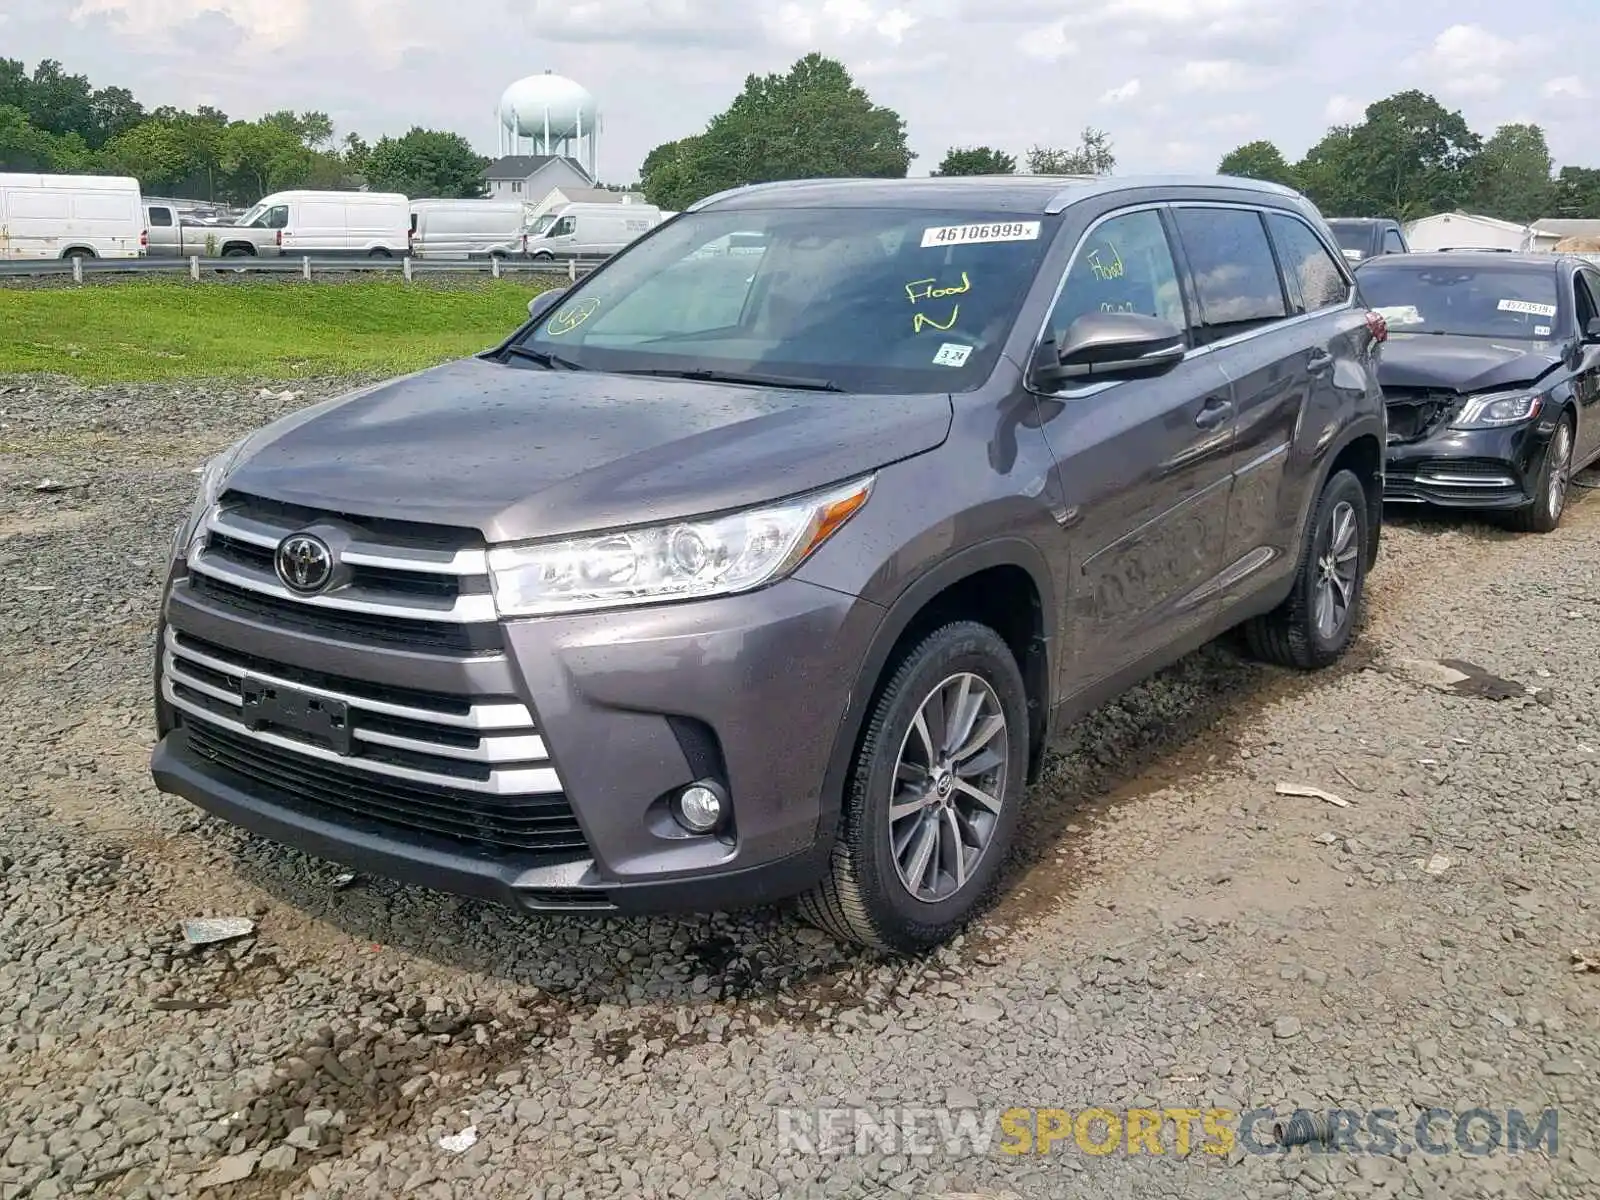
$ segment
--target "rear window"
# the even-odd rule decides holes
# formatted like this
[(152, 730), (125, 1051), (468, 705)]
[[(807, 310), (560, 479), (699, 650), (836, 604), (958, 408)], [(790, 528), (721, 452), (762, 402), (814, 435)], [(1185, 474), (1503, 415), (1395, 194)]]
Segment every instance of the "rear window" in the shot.
[(983, 210), (780, 207), (769, 209), (688, 213), (611, 259), (525, 335), (523, 344), (595, 370), (708, 370), (825, 380), (847, 391), (890, 393), (970, 390), (992, 370), (1056, 227), (1057, 219)]
[(1348, 259), (1358, 260), (1370, 256), (1373, 238), (1372, 227), (1365, 225), (1353, 225), (1345, 222), (1331, 221), (1327, 223), (1336, 240)]
[(1174, 210), (1177, 226), (1194, 278), (1201, 311), (1197, 339), (1202, 344), (1233, 336), (1286, 316), (1288, 312), (1278, 268), (1259, 212), (1247, 209), (1181, 207)]
[(1564, 315), (1554, 266), (1538, 268), (1414, 265), (1405, 261), (1410, 255), (1375, 260), (1359, 273), (1364, 302), (1384, 315), (1392, 333), (1434, 333), (1510, 339), (1540, 339), (1550, 337)]

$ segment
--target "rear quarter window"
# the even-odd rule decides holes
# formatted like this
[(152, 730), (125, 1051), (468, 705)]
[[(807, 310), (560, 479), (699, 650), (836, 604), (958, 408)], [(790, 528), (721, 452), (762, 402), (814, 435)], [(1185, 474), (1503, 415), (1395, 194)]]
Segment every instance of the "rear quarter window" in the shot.
[(1296, 283), (1305, 312), (1342, 305), (1349, 299), (1350, 285), (1337, 262), (1311, 228), (1302, 221), (1288, 214), (1274, 213), (1267, 218), (1284, 272)]
[(1199, 306), (1195, 336), (1198, 344), (1206, 344), (1244, 333), (1289, 315), (1283, 287), (1260, 213), (1253, 209), (1178, 207), (1173, 212), (1193, 279)]

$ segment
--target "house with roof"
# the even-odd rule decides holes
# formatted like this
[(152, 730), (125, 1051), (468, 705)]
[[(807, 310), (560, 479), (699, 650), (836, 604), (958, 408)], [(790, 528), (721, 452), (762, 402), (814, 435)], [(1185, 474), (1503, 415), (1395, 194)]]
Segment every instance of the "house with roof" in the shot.
[(538, 204), (556, 189), (592, 189), (595, 182), (580, 163), (573, 158), (553, 155), (506, 155), (484, 169), (480, 177), (486, 184), (488, 198), (500, 200), (519, 200), (529, 204)]
[(1418, 252), (1453, 249), (1492, 249), (1522, 251), (1532, 249), (1534, 235), (1531, 227), (1482, 215), (1457, 211), (1425, 217), (1410, 223), (1405, 230), (1407, 242), (1412, 250)]
[(1534, 250), (1552, 252), (1558, 244), (1570, 238), (1593, 239), (1600, 240), (1600, 220), (1590, 219), (1540, 219), (1531, 226), (1534, 236)]

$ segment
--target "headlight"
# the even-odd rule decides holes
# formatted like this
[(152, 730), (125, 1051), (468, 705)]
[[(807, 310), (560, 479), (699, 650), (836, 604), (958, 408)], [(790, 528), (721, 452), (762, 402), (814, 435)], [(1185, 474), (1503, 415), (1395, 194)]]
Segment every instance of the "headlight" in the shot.
[(208, 509), (216, 502), (228, 474), (253, 434), (240, 439), (225, 450), (209, 459), (200, 470), (200, 479), (196, 497), (190, 511), (175, 530), (171, 552), (174, 560), (186, 556), (189, 545)]
[(726, 595), (758, 588), (791, 572), (865, 504), (873, 486), (873, 476), (843, 486), (736, 513), (549, 542), (491, 549), (489, 563), (498, 611), (505, 616), (529, 616)]
[(1515, 424), (1532, 419), (1541, 411), (1542, 397), (1536, 394), (1522, 393), (1501, 393), (1470, 398), (1461, 413), (1452, 423), (1452, 428), (1463, 429), (1487, 428)]

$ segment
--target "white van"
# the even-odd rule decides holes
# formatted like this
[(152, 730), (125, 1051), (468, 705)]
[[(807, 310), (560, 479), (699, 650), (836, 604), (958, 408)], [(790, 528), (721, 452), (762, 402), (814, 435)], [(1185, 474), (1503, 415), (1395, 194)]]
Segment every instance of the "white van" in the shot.
[(533, 259), (552, 259), (558, 257), (603, 257), (616, 253), (629, 243), (661, 223), (663, 215), (657, 206), (638, 204), (573, 203), (543, 217), (524, 239), (524, 252)]
[(423, 199), (410, 202), (410, 244), (412, 253), (418, 258), (453, 259), (488, 256), (504, 258), (520, 250), (520, 238), (527, 220), (528, 206), (522, 202), (485, 199)]
[(357, 256), (382, 257), (404, 256), (408, 250), (410, 222), (409, 199), (398, 193), (380, 193), (300, 190), (275, 193), (264, 197), (240, 219), (239, 225), (275, 230), (277, 249), (282, 255), (324, 257)]
[(120, 259), (144, 257), (148, 240), (139, 181), (129, 177), (0, 173), (0, 260), (69, 258), (74, 257)]

